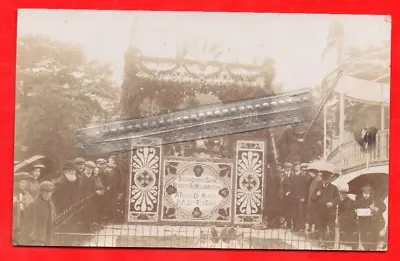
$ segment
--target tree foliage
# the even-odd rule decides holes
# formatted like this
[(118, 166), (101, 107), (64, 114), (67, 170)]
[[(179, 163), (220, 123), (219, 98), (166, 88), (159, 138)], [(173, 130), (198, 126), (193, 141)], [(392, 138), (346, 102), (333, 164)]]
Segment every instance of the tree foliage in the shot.
[(112, 83), (112, 72), (109, 66), (93, 61), (88, 61), (82, 47), (77, 45), (58, 42), (43, 36), (24, 36), (17, 39), (16, 96), (15, 138), (16, 150), (16, 158), (24, 155), (19, 155), (21, 146), (28, 146), (29, 154), (40, 153), (51, 157), (56, 160), (72, 156), (76, 153), (74, 140), (74, 130), (81, 128), (94, 120), (97, 122), (109, 119), (115, 114), (118, 101), (118, 90)]

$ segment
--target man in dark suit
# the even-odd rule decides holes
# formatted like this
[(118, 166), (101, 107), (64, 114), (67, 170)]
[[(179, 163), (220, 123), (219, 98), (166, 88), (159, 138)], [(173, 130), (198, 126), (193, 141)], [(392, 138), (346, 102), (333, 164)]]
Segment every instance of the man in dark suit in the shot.
[(273, 168), (269, 169), (269, 172), (267, 177), (266, 186), (265, 205), (266, 213), (268, 221), (268, 227), (276, 228), (280, 228), (281, 222), (280, 224), (281, 218), (281, 207), (282, 207), (280, 194), (280, 185), (282, 169), (280, 165), (275, 168), (277, 169)]
[(306, 202), (308, 192), (309, 184), (309, 179), (307, 175), (303, 172), (301, 170), (300, 162), (295, 162), (293, 165), (294, 170), (293, 174), (290, 179), (291, 185), (291, 194), (293, 201), (293, 221), (294, 231), (297, 232), (301, 230), (305, 230), (305, 217), (307, 205)]
[(332, 173), (328, 172), (321, 172), (321, 182), (318, 190), (317, 188), (311, 198), (312, 200), (316, 201), (317, 205), (317, 212), (316, 226), (319, 232), (319, 238), (321, 241), (321, 246), (326, 246), (326, 241), (334, 239), (334, 234), (336, 213), (336, 209), (340, 199), (338, 188), (330, 183), (331, 179)]
[[(362, 187), (362, 193), (356, 196), (356, 199), (354, 204), (356, 211), (359, 210), (357, 220), (358, 226), (358, 231), (360, 236), (360, 240), (362, 245), (365, 250), (376, 250), (379, 238), (379, 232), (384, 228), (385, 224), (383, 214), (386, 210), (386, 206), (382, 200), (377, 197), (372, 192), (372, 186), (368, 184)], [(363, 210), (364, 214), (360, 214), (361, 210)]]
[(286, 225), (284, 226), (288, 229), (292, 229), (293, 227), (292, 214), (292, 199), (291, 190), (292, 164), (288, 162), (287, 161), (284, 165), (284, 170), (282, 173), (280, 183), (280, 193), (283, 210), (283, 216), (285, 220)]

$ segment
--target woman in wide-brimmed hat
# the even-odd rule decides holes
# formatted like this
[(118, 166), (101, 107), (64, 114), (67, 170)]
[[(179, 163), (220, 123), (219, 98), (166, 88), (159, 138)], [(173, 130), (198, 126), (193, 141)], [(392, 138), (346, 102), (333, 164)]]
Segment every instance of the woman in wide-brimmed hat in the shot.
[(29, 192), (32, 196), (34, 198), (38, 194), (39, 190), (39, 179), (42, 173), (41, 173), (44, 168), (45, 170), (45, 166), (42, 164), (38, 163), (33, 166), (32, 169), (31, 173), (30, 173), (32, 177), (32, 180), (29, 185)]
[(29, 204), (33, 201), (32, 197), (28, 191), (29, 183), (33, 180), (32, 176), (28, 173), (23, 172), (14, 174), (14, 180), (13, 203), (13, 237), (14, 243), (18, 243), (19, 239), (20, 222), (25, 210)]

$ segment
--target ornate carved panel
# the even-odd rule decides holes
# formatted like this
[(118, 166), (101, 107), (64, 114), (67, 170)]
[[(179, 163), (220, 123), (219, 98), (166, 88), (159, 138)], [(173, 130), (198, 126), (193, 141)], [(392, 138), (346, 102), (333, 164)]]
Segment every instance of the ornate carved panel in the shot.
[(247, 141), (239, 140), (237, 142), (236, 155), (236, 186), (234, 223), (256, 223), (261, 221), (262, 215), (263, 197), (264, 167), (265, 143), (262, 141)]
[[(130, 181), (129, 192), (128, 215), (128, 222), (156, 222), (158, 218), (159, 206), (160, 176), (161, 156), (161, 146), (151, 145), (151, 143), (147, 143), (146, 147), (141, 147), (137, 141), (133, 146), (131, 156)], [(158, 144), (155, 141), (154, 144)]]

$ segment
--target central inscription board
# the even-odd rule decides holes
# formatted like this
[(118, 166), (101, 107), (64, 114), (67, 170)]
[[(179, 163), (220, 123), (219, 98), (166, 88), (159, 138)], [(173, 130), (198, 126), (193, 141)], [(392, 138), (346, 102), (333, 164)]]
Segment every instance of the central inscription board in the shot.
[(208, 222), (232, 222), (232, 213), (231, 209), (233, 189), (232, 188), (233, 180), (232, 171), (233, 163), (225, 160), (201, 161), (191, 159), (169, 158), (165, 158), (163, 166), (163, 176), (162, 211), (161, 220), (165, 221)]

